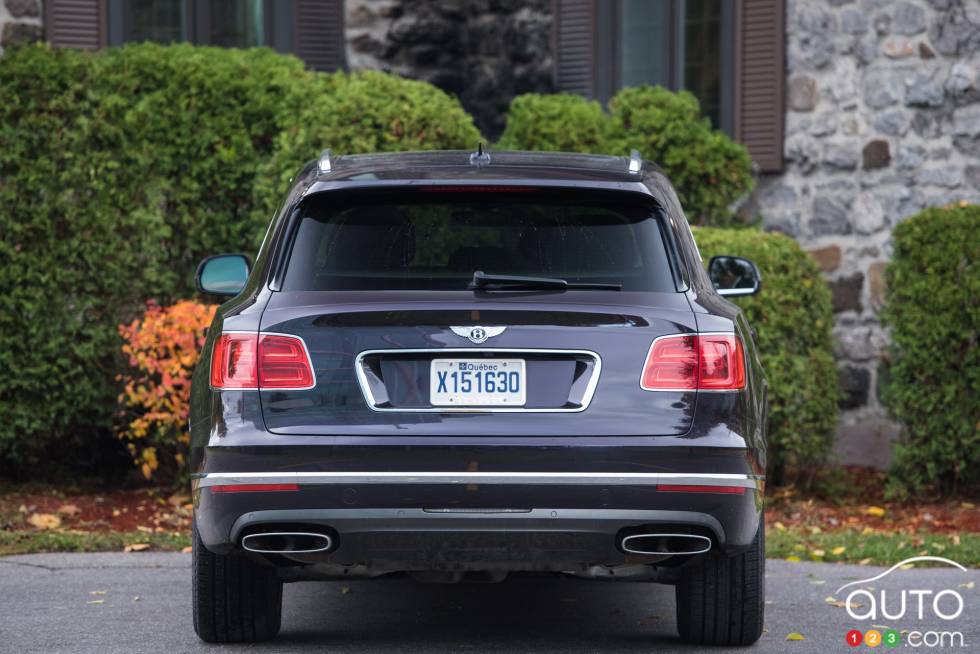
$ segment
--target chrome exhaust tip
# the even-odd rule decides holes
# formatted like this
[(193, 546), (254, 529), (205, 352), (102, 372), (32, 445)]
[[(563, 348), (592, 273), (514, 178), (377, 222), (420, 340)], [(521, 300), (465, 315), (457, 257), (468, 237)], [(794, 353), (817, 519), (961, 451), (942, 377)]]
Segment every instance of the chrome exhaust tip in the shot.
[(690, 555), (708, 552), (712, 545), (710, 538), (704, 536), (691, 534), (655, 533), (642, 533), (626, 536), (622, 539), (620, 544), (623, 551), (630, 554), (649, 555)]
[(323, 552), (329, 550), (333, 543), (331, 537), (325, 534), (312, 532), (260, 532), (247, 535), (242, 538), (242, 547), (249, 552), (268, 554), (290, 554)]

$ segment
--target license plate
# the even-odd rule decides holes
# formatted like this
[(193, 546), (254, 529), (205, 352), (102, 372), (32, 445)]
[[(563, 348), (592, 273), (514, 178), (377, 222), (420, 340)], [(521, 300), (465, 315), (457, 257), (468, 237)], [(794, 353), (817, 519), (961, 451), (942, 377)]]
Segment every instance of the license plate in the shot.
[(526, 382), (525, 361), (521, 359), (433, 359), (430, 369), (430, 403), (434, 406), (507, 406), (520, 407), (526, 403)]

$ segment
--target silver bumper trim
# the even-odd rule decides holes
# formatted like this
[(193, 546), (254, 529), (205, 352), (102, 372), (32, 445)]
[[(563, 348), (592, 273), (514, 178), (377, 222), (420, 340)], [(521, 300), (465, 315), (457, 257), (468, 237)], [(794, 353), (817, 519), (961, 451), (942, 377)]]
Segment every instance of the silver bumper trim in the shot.
[(336, 472), (248, 472), (238, 473), (226, 472), (199, 474), (194, 476), (192, 483), (194, 489), (218, 485), (277, 483), (292, 483), (305, 485), (356, 484), (438, 484), (461, 485), (482, 484), (511, 485), (644, 485), (670, 484), (679, 485), (735, 486), (756, 489), (764, 483), (764, 476), (758, 475), (718, 473), (641, 473), (575, 472), (360, 472), (340, 471)]

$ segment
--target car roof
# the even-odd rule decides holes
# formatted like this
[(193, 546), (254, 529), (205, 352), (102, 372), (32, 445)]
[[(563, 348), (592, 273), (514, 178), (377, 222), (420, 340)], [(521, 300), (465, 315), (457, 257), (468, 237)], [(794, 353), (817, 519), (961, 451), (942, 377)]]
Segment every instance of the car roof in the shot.
[(648, 174), (656, 167), (635, 158), (633, 172), (630, 168), (632, 158), (590, 154), (551, 152), (489, 151), (481, 154), (462, 150), (442, 150), (426, 152), (409, 152), (357, 155), (329, 156), (329, 170), (321, 170), (315, 178), (320, 182), (355, 181), (410, 181), (435, 180), (511, 181), (526, 180), (585, 182), (639, 182), (644, 172)]

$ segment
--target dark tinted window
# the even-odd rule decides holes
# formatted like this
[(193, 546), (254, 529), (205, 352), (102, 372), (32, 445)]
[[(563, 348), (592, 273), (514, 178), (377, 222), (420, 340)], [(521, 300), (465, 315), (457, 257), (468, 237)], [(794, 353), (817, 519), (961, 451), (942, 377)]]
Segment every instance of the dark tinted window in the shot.
[(559, 195), (544, 192), (452, 193), (428, 191), (414, 191), (393, 195), (361, 195), (359, 201), (337, 199), (345, 196), (323, 194), (307, 199), (286, 272), (283, 290), (465, 290), (477, 269), (489, 274), (552, 277), (574, 282), (621, 284), (626, 291), (674, 291), (657, 211), (646, 204), (611, 202), (609, 195), (568, 191)]

